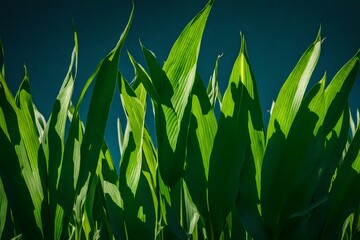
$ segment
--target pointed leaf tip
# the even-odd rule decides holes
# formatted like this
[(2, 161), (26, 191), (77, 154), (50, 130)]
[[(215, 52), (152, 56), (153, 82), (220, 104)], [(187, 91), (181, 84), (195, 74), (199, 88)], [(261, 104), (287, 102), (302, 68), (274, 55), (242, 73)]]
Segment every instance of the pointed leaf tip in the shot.
[(247, 53), (247, 48), (245, 39), (245, 35), (241, 32), (240, 31), (241, 43), (240, 51), (241, 53), (246, 55)]
[(322, 26), (320, 25), (317, 36), (315, 42), (317, 42), (321, 40), (321, 34)]

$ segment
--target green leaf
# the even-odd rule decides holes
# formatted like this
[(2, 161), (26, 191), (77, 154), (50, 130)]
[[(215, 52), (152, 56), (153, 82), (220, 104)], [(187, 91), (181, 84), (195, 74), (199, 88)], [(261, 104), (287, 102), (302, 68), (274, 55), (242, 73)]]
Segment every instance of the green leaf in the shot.
[(242, 99), (242, 104), (247, 110), (247, 120), (248, 137), (244, 161), (240, 175), (240, 184), (239, 193), (236, 205), (241, 223), (254, 238), (259, 239), (265, 239), (266, 237), (259, 209), (260, 209), (261, 172), (263, 158), (265, 150), (265, 139), (263, 119), (261, 106), (255, 79), (252, 72), (248, 55), (244, 36), (242, 35), (241, 49), (240, 51), (241, 59), (240, 79), (244, 87)]
[[(38, 152), (42, 150), (39, 149), (40, 143), (38, 139), (39, 138), (36, 127), (35, 120), (35, 116), (32, 99), (29, 80), (28, 72), (26, 66), (24, 66), (25, 71), (25, 75), (23, 80), (15, 97), (15, 101), (17, 106), (23, 117), (23, 121), (19, 122), (19, 130), (25, 145), (26, 151), (29, 159), (30, 165), (34, 172), (36, 177), (39, 177), (38, 172), (39, 172), (38, 161)], [(39, 179), (36, 180), (39, 181)]]
[(43, 136), (45, 129), (46, 125), (46, 121), (44, 117), (38, 110), (34, 103), (33, 104), (33, 108), (34, 112), (35, 122), (37, 130), (37, 131), (39, 138), (39, 143), (43, 137)]
[(150, 52), (143, 49), (154, 87), (160, 98), (160, 102), (155, 105), (155, 112), (159, 160), (159, 168), (165, 183), (169, 186), (174, 186), (183, 173), (188, 124), (190, 112), (189, 104), (189, 100), (195, 78), (197, 61), (198, 57), (201, 40), (207, 18), (211, 8), (213, 1), (209, 1), (205, 8), (187, 25), (174, 44), (165, 63), (162, 71), (154, 57)]
[[(228, 86), (224, 95), (218, 127), (213, 150), (210, 158), (209, 181), (209, 206), (214, 238), (218, 238), (221, 233), (227, 217), (230, 212), (234, 207), (240, 186), (240, 178), (247, 147), (250, 143), (250, 128), (253, 139), (259, 142), (258, 149), (254, 146), (255, 154), (260, 150), (260, 155), (253, 161), (260, 161), (254, 164), (261, 166), (261, 153), (264, 139), (261, 113), (261, 109), (258, 100), (256, 86), (248, 63), (245, 40), (242, 36), (242, 42), (240, 51), (233, 67)], [(252, 127), (248, 126), (249, 120), (253, 125)], [(258, 190), (253, 189), (256, 195)], [(255, 175), (252, 181), (256, 181)]]
[[(336, 168), (341, 164), (343, 152), (348, 139), (349, 119), (350, 118), (347, 105), (348, 97), (357, 74), (359, 67), (359, 52), (357, 52), (355, 56), (351, 59), (340, 69), (331, 82), (325, 92), (327, 112), (324, 121), (324, 132), (327, 134), (326, 139), (326, 146), (324, 156), (324, 162), (326, 163), (323, 168), (319, 190), (317, 193), (317, 197), (319, 198), (326, 194), (331, 185)], [(321, 225), (325, 218), (324, 214), (322, 212), (327, 211), (327, 208), (323, 207), (322, 211), (313, 217), (315, 219), (314, 222), (318, 223), (318, 231), (320, 231)], [(352, 176), (350, 172), (348, 176)]]
[[(43, 218), (43, 222), (47, 223), (47, 233), (49, 238), (60, 239), (66, 230), (67, 222), (64, 218), (64, 214), (70, 214), (73, 200), (72, 196), (66, 189), (59, 189), (60, 179), (73, 186), (73, 175), (60, 175), (62, 170), (62, 166), (68, 164), (63, 162), (65, 130), (68, 110), (69, 107), (74, 86), (78, 56), (77, 33), (74, 31), (74, 39), (75, 45), (72, 52), (70, 65), (67, 73), (55, 102), (53, 108), (51, 115), (46, 125), (42, 141), (42, 146), (44, 151), (46, 164), (47, 178), (48, 198), (50, 212), (48, 214), (49, 219)], [(42, 215), (46, 216), (46, 212)]]
[(183, 216), (181, 220), (182, 223), (183, 221), (183, 225), (189, 235), (192, 235), (198, 223), (200, 216), (192, 200), (191, 195), (187, 187), (186, 183), (182, 180), (183, 202)]
[(356, 78), (359, 69), (359, 65), (360, 49), (336, 74), (329, 85), (325, 90), (326, 104), (326, 116), (324, 122), (324, 134), (328, 134), (332, 130), (336, 123), (342, 113), (342, 108), (347, 101), (349, 95)]
[(332, 236), (340, 236), (343, 224), (348, 215), (357, 208), (360, 200), (360, 195), (359, 191), (355, 191), (360, 183), (360, 134), (358, 130), (355, 136), (344, 159), (343, 163), (339, 170), (336, 178), (333, 184), (329, 197), (329, 206), (322, 237), (326, 239)]
[[(359, 67), (359, 51), (357, 54), (346, 63), (337, 73), (325, 91), (325, 98), (326, 102), (325, 107), (326, 114), (323, 120), (323, 133), (326, 138), (326, 142), (322, 160), (323, 164), (320, 178), (319, 186), (315, 196), (315, 201), (323, 198), (327, 195), (332, 183), (335, 172), (341, 162), (344, 149), (346, 145), (348, 137), (349, 123), (349, 113), (347, 104), (349, 94), (356, 77)], [(326, 206), (322, 206), (315, 214), (313, 212), (309, 226), (311, 226), (309, 231), (317, 238), (322, 227), (326, 214), (327, 209)]]
[(286, 137), (293, 121), (302, 101), (306, 88), (315, 67), (319, 58), (322, 40), (319, 31), (318, 35), (315, 41), (305, 52), (302, 56), (297, 64), (281, 88), (276, 101), (269, 121), (267, 133), (267, 141), (269, 141), (272, 135), (276, 130), (276, 126), (279, 125), (281, 131), (282, 131)]
[[(306, 225), (310, 215), (300, 216), (296, 218), (291, 217), (300, 212), (306, 212), (310, 205), (321, 206), (313, 198), (319, 182), (319, 172), (321, 172), (322, 163), (325, 141), (322, 130), (321, 125), (325, 115), (325, 100), (324, 96), (325, 84), (325, 75), (322, 80), (310, 90), (309, 94), (305, 97), (293, 122), (288, 135), (285, 141), (281, 143), (283, 149), (276, 149), (279, 155), (278, 160), (281, 167), (277, 171), (277, 175), (274, 180), (273, 193), (279, 195), (270, 200), (275, 202), (267, 202), (266, 204), (273, 204), (273, 208), (278, 207), (278, 212), (273, 213), (278, 215), (280, 227), (272, 230), (276, 234), (280, 234), (285, 238), (306, 237)], [(268, 147), (270, 148), (270, 141)]]
[(217, 99), (218, 101), (221, 109), (222, 97), (219, 87), (218, 80), (218, 63), (222, 55), (219, 55), (217, 58), (212, 76), (210, 77), (207, 89), (207, 93), (212, 107), (214, 108), (216, 101)]
[(204, 217), (206, 224), (210, 224), (207, 196), (208, 188), (208, 182), (210, 158), (217, 129), (217, 121), (202, 81), (197, 74), (193, 88), (192, 95), (192, 99), (191, 116), (188, 136), (186, 160), (186, 166), (184, 175), (184, 179), (188, 188), (193, 201), (197, 208), (200, 214)]
[[(142, 166), (142, 152), (143, 136), (145, 120), (145, 107), (138, 98), (133, 90), (127, 82), (120, 76), (119, 85), (121, 100), (124, 110), (126, 114), (127, 122), (124, 138), (123, 152), (120, 165), (120, 178), (122, 178), (126, 181), (124, 182), (131, 190), (133, 196), (135, 196), (141, 172)], [(145, 95), (147, 93), (144, 91)], [(131, 139), (133, 143), (130, 142)], [(125, 167), (121, 167), (124, 165)]]
[(112, 159), (108, 147), (104, 144), (101, 152), (102, 164), (100, 178), (101, 183), (104, 195), (104, 201), (106, 209), (108, 214), (111, 227), (113, 233), (116, 239), (125, 239), (125, 229), (123, 211), (124, 211), (123, 200), (120, 195), (118, 175), (117, 173)]
[[(3, 152), (0, 158), (0, 174), (8, 200), (10, 207), (13, 211), (15, 222), (20, 228), (25, 237), (34, 237), (39, 238), (43, 237), (43, 225), (41, 219), (41, 209), (44, 196), (36, 158), (32, 154), (29, 160), (28, 153), (34, 153), (33, 147), (39, 143), (37, 136), (35, 123), (31, 121), (33, 119), (29, 115), (32, 109), (32, 104), (29, 90), (27, 82), (28, 78), (25, 76), (19, 91), (19, 104), (23, 109), (17, 107), (15, 100), (7, 86), (2, 74), (0, 77), (0, 143)], [(31, 139), (35, 139), (34, 144)], [(31, 109), (27, 108), (31, 105)], [(17, 186), (15, 190), (13, 186)]]
[[(321, 42), (320, 31), (315, 42), (306, 50), (282, 87), (275, 103), (269, 122), (267, 134), (267, 145), (262, 166), (261, 185), (261, 207), (264, 220), (268, 228), (278, 237), (279, 232), (281, 217), (284, 204), (288, 193), (294, 180), (292, 175), (299, 165), (303, 154), (309, 154), (304, 146), (298, 150), (294, 149), (298, 142), (290, 144), (288, 137), (290, 130), (293, 129), (292, 141), (296, 141), (296, 137), (298, 133), (302, 134), (304, 140), (310, 137), (313, 132), (313, 127), (306, 128), (308, 132), (301, 133), (301, 128), (297, 127), (293, 127), (293, 123), (302, 102), (305, 91), (320, 54)], [(310, 116), (311, 124), (319, 120)], [(296, 152), (296, 154), (292, 153), (289, 146)], [(298, 158), (293, 160), (299, 154)], [(306, 142), (301, 142), (306, 145)]]
[(103, 142), (106, 125), (110, 107), (113, 97), (118, 74), (118, 67), (120, 52), (130, 27), (133, 17), (134, 8), (133, 6), (129, 20), (116, 46), (101, 62), (97, 73), (89, 108), (83, 141), (81, 147), (81, 163), (79, 176), (79, 180), (77, 186), (77, 193), (85, 183), (88, 176), (94, 174), (97, 166), (98, 158)]
[(200, 47), (201, 40), (207, 19), (213, 3), (213, 1), (210, 1), (201, 12), (187, 25), (174, 44), (164, 65), (163, 69), (169, 79), (173, 89), (174, 93), (171, 99), (174, 109), (177, 115), (178, 119), (182, 120), (192, 88), (195, 78), (197, 61)]
[[(146, 99), (146, 93), (144, 87), (140, 83), (134, 91), (130, 85), (120, 76), (118, 83), (123, 107), (126, 114), (127, 124), (125, 131), (124, 138), (123, 152), (120, 165), (120, 185), (123, 187), (119, 189), (124, 200), (124, 214), (128, 235), (130, 239), (151, 239), (155, 236), (156, 218), (154, 207), (153, 196), (148, 180), (142, 173), (144, 159), (143, 158), (143, 147), (145, 127)], [(137, 69), (135, 66), (136, 77), (140, 77)], [(134, 59), (129, 55), (132, 62), (136, 66)]]
[(0, 178), (0, 215), (0, 239), (2, 239), (2, 237), (6, 222), (7, 219), (8, 203), (5, 192), (4, 187), (2, 181), (0, 176)]
[[(77, 112), (71, 117), (71, 123), (64, 149), (63, 161), (59, 178), (58, 188), (57, 195), (58, 193), (58, 212), (63, 211), (63, 215), (62, 222), (63, 228), (62, 235), (66, 234), (66, 230), (65, 226), (68, 226), (70, 217), (72, 213), (74, 202), (75, 195), (75, 191), (79, 173), (80, 165), (80, 149), (83, 137), (84, 127)], [(62, 209), (59, 209), (60, 205)]]

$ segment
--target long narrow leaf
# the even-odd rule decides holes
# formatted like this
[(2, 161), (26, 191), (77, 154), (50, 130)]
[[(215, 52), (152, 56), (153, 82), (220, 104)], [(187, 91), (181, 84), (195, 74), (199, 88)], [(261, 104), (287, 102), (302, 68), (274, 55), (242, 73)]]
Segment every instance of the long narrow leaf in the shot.
[(160, 98), (160, 102), (155, 107), (155, 112), (159, 160), (159, 167), (164, 181), (168, 186), (174, 186), (183, 173), (188, 123), (190, 111), (188, 102), (195, 78), (197, 61), (198, 57), (201, 40), (207, 18), (211, 8), (213, 1), (209, 1), (205, 8), (186, 26), (174, 44), (165, 63), (162, 72), (154, 57), (148, 51), (144, 51), (154, 86)]
[[(314, 43), (306, 50), (282, 87), (275, 103), (269, 122), (267, 134), (267, 146), (263, 161), (261, 181), (261, 201), (263, 217), (268, 228), (273, 230), (274, 235), (279, 234), (276, 229), (278, 229), (283, 205), (286, 198), (286, 192), (281, 191), (282, 185), (291, 181), (290, 174), (283, 165), (291, 166), (291, 159), (283, 158), (283, 151), (288, 151), (283, 146), (289, 133), (292, 124), (299, 109), (307, 86), (320, 54), (321, 43), (322, 41), (319, 33)], [(279, 194), (274, 194), (275, 189)]]
[(83, 141), (81, 147), (81, 162), (79, 180), (77, 186), (77, 190), (79, 193), (80, 188), (84, 185), (88, 176), (94, 174), (97, 166), (98, 157), (103, 143), (104, 135), (108, 116), (110, 107), (113, 97), (117, 80), (120, 51), (123, 45), (131, 24), (133, 17), (134, 8), (133, 8), (128, 22), (123, 33), (122, 33), (116, 46), (101, 63), (98, 70), (89, 108)]

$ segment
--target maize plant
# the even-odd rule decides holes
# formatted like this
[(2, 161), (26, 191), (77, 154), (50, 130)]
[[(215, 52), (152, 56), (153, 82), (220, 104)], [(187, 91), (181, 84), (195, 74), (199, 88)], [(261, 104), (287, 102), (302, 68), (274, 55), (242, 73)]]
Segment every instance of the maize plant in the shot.
[[(28, 73), (25, 66), (25, 75), (14, 97), (6, 83), (3, 45), (0, 57), (0, 239), (253, 239), (358, 239), (360, 235), (360, 147), (359, 110), (353, 118), (349, 109), (348, 98), (359, 68), (360, 55), (359, 51), (339, 70), (332, 80), (326, 83), (326, 73), (311, 89), (307, 86), (319, 58), (323, 39), (320, 32), (304, 53), (282, 86), (271, 110), (269, 122), (265, 128), (256, 82), (250, 64), (244, 35), (240, 36), (240, 51), (235, 61), (224, 94), (219, 91), (218, 68), (220, 57), (216, 59), (214, 71), (206, 87), (196, 69), (202, 36), (213, 2), (211, 1), (189, 22), (173, 45), (163, 67), (152, 51), (140, 44), (147, 66), (143, 67), (128, 53), (129, 58), (134, 68), (134, 79), (129, 83), (118, 70), (122, 47), (130, 28), (133, 17), (133, 7), (128, 23), (114, 48), (98, 65), (87, 81), (77, 101), (72, 97), (78, 64), (78, 47), (77, 34), (74, 29), (74, 46), (68, 71), (54, 103), (50, 117), (46, 120), (33, 103)], [(121, 101), (126, 118), (118, 122), (118, 136), (121, 155), (119, 172), (115, 166), (104, 136), (112, 101)], [(93, 89), (86, 119), (79, 112), (83, 98), (92, 83)], [(148, 126), (145, 120), (148, 106), (152, 109), (155, 126)], [(149, 129), (155, 127), (156, 136), (151, 135)]]

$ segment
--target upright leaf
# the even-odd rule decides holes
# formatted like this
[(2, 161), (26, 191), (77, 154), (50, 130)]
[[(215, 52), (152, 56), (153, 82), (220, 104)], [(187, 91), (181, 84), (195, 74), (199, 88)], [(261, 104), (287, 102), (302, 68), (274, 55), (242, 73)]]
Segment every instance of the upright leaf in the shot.
[(267, 135), (267, 141), (269, 141), (273, 133), (277, 131), (276, 126), (279, 125), (281, 131), (287, 136), (293, 121), (302, 101), (305, 91), (313, 71), (317, 63), (320, 53), (321, 45), (322, 41), (319, 30), (318, 35), (314, 43), (306, 50), (280, 90), (271, 115), (268, 126)]
[(8, 203), (5, 192), (4, 187), (0, 176), (0, 239), (2, 239), (2, 237), (6, 222), (7, 218), (8, 207)]
[(114, 235), (116, 239), (125, 239), (126, 232), (125, 228), (123, 212), (124, 211), (123, 200), (120, 194), (119, 185), (118, 175), (108, 149), (104, 143), (102, 150), (101, 156), (102, 160), (102, 171), (100, 175), (100, 181), (103, 189), (105, 206), (108, 214), (111, 228)]
[(356, 190), (360, 183), (360, 132), (357, 131), (346, 155), (343, 163), (333, 184), (329, 197), (329, 206), (325, 223), (322, 233), (322, 239), (328, 239), (333, 236), (340, 237), (341, 232), (345, 219), (358, 207), (360, 199), (360, 193)]
[[(29, 160), (24, 141), (24, 134), (31, 134), (30, 129), (28, 133), (23, 132), (35, 126), (35, 123), (30, 122), (26, 122), (26, 118), (24, 112), (16, 106), (15, 100), (7, 86), (2, 74), (0, 76), (0, 144), (2, 151), (0, 155), (0, 174), (9, 205), (12, 210), (16, 225), (19, 226), (24, 238), (40, 238), (44, 237), (43, 232), (43, 225), (41, 219), (41, 210), (44, 197), (42, 186), (38, 170), (34, 163)], [(35, 137), (37, 143), (37, 137)]]
[(162, 71), (156, 61), (154, 56), (143, 48), (150, 72), (151, 78), (154, 86), (160, 98), (155, 107), (155, 112), (158, 148), (160, 172), (165, 183), (170, 186), (174, 186), (183, 173), (188, 123), (190, 114), (189, 99), (195, 79), (197, 61), (198, 57), (201, 40), (207, 18), (211, 8), (213, 1), (211, 0), (201, 12), (187, 25), (174, 44), (165, 63)]
[(247, 112), (242, 114), (247, 114), (247, 121), (248, 137), (244, 161), (241, 171), (240, 178), (240, 187), (236, 205), (241, 223), (247, 230), (250, 235), (257, 239), (265, 239), (265, 232), (260, 213), (261, 168), (265, 149), (265, 138), (262, 111), (256, 83), (250, 64), (244, 36), (242, 34), (240, 54), (241, 58), (240, 80), (244, 86), (244, 90), (242, 98), (242, 103)]
[[(125, 130), (124, 139), (123, 152), (120, 165), (120, 191), (124, 200), (124, 214), (128, 235), (130, 239), (150, 239), (155, 236), (156, 222), (154, 207), (153, 197), (150, 184), (142, 172), (144, 162), (143, 155), (143, 147), (145, 127), (146, 97), (146, 93), (143, 85), (139, 84), (135, 90), (121, 77), (118, 80), (122, 103), (127, 119), (127, 125)], [(129, 55), (135, 67), (136, 77), (140, 77), (134, 59)]]
[(98, 158), (103, 142), (106, 125), (110, 107), (113, 97), (118, 74), (118, 66), (120, 54), (120, 51), (127, 35), (133, 18), (134, 7), (133, 6), (129, 20), (115, 48), (102, 60), (98, 70), (87, 116), (87, 119), (83, 141), (81, 147), (81, 163), (79, 176), (79, 180), (77, 186), (77, 192), (79, 192), (80, 188), (84, 185), (89, 175), (94, 175), (97, 166)]
[(212, 76), (210, 77), (207, 89), (207, 93), (209, 97), (210, 102), (212, 107), (214, 108), (216, 101), (217, 99), (218, 101), (221, 109), (222, 97), (219, 87), (218, 80), (218, 64), (219, 60), (222, 56), (223, 55), (219, 55), (217, 58)]
[[(67, 190), (62, 188), (59, 192), (59, 180), (70, 182), (72, 186), (72, 175), (60, 175), (63, 164), (65, 129), (68, 111), (74, 86), (74, 80), (77, 69), (76, 70), (78, 55), (77, 33), (74, 31), (74, 39), (75, 45), (72, 54), (69, 68), (58, 95), (54, 104), (52, 112), (48, 122), (46, 126), (42, 140), (42, 144), (45, 155), (47, 176), (47, 180), (46, 185), (48, 193), (48, 198), (50, 212), (48, 214), (49, 219), (43, 218), (43, 222), (47, 222), (48, 236), (49, 238), (60, 239), (66, 227), (63, 227), (63, 223), (67, 227), (67, 221), (64, 222), (64, 211), (67, 215), (71, 210), (71, 203), (73, 199)], [(42, 216), (46, 216), (45, 212)]]
[[(209, 181), (209, 206), (214, 238), (218, 238), (221, 232), (230, 211), (234, 208), (236, 199), (240, 188), (240, 178), (247, 146), (250, 144), (249, 121), (254, 124), (251, 128), (253, 140), (258, 141), (259, 145), (254, 145), (255, 155), (257, 151), (261, 152), (255, 156), (254, 164), (261, 166), (262, 150), (264, 143), (262, 120), (260, 107), (256, 87), (250, 68), (247, 57), (245, 41), (242, 36), (241, 49), (235, 62), (230, 77), (229, 83), (223, 98), (221, 112), (213, 150), (210, 158)], [(256, 181), (255, 172), (253, 171), (252, 181)], [(257, 190), (254, 184), (254, 194), (257, 195)], [(256, 201), (252, 203), (256, 204)]]
[(307, 86), (320, 54), (321, 42), (320, 32), (314, 43), (306, 50), (282, 87), (275, 103), (269, 122), (267, 133), (267, 145), (262, 166), (261, 187), (261, 204), (263, 216), (267, 226), (277, 237), (280, 221), (280, 217), (287, 194), (288, 190), (282, 191), (283, 185), (290, 185), (292, 180), (292, 171), (289, 172), (285, 166), (292, 166), (293, 172), (295, 168), (292, 164), (292, 160), (281, 156), (288, 150), (284, 146), (294, 119), (299, 109)]
[(192, 95), (192, 99), (191, 116), (188, 136), (186, 160), (186, 166), (184, 176), (185, 181), (193, 201), (199, 212), (204, 218), (209, 227), (210, 222), (207, 196), (208, 190), (208, 182), (210, 159), (211, 154), (217, 129), (217, 123), (214, 111), (211, 105), (202, 81), (197, 74), (193, 88)]
[[(142, 150), (145, 119), (145, 114), (146, 110), (145, 105), (140, 99), (142, 96), (138, 97), (134, 91), (128, 83), (120, 76), (118, 83), (120, 91), (121, 100), (124, 110), (126, 114), (127, 122), (124, 139), (124, 152), (122, 156), (121, 163), (128, 166), (125, 168), (120, 167), (120, 178), (123, 178), (125, 180), (126, 184), (130, 189), (134, 197), (135, 196), (141, 172), (142, 166)], [(135, 145), (131, 147), (128, 144), (131, 136)], [(142, 88), (141, 95), (147, 95), (141, 84), (138, 88)], [(135, 60), (129, 55), (132, 62)], [(125, 156), (128, 157), (126, 160)]]
[(335, 125), (337, 121), (342, 113), (342, 108), (346, 103), (351, 90), (356, 78), (359, 69), (360, 59), (360, 49), (336, 74), (329, 85), (325, 90), (326, 106), (326, 116), (324, 122), (324, 133), (327, 135)]
[[(341, 162), (344, 149), (348, 138), (349, 120), (349, 113), (344, 111), (348, 111), (348, 97), (351, 89), (356, 77), (359, 67), (359, 51), (355, 56), (348, 61), (338, 72), (325, 90), (325, 115), (322, 120), (323, 129), (323, 133), (326, 139), (324, 153), (323, 152), (322, 168), (319, 185), (318, 189), (314, 198), (318, 201), (328, 194), (336, 170)], [(327, 206), (323, 206), (312, 214), (312, 216), (309, 231), (317, 237), (321, 229), (326, 216)]]

